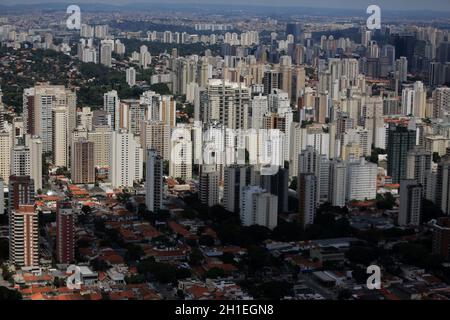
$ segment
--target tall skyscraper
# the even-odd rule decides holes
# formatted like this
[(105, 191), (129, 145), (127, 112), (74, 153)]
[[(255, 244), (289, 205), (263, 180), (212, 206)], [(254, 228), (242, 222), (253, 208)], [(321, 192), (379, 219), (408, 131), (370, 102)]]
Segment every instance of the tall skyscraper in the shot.
[(73, 141), (72, 147), (71, 174), (72, 182), (75, 184), (91, 184), (95, 183), (94, 151), (94, 143), (84, 138), (79, 138), (79, 141)]
[(75, 253), (74, 220), (74, 215), (71, 203), (69, 202), (58, 202), (56, 209), (56, 253), (58, 262), (62, 264), (69, 264), (75, 262)]
[(146, 180), (145, 184), (146, 190), (146, 194), (145, 198), (147, 209), (152, 212), (156, 212), (163, 208), (163, 159), (159, 155), (158, 151), (154, 149), (147, 149), (146, 176)]
[(35, 186), (35, 191), (42, 190), (42, 157), (43, 148), (42, 139), (37, 136), (32, 136), (27, 134), (25, 137), (25, 144), (29, 147), (30, 153), (30, 163), (32, 164), (30, 170), (30, 175), (34, 182)]
[(67, 135), (68, 129), (67, 114), (67, 110), (64, 106), (59, 108), (54, 108), (52, 113), (52, 117), (53, 147), (53, 164), (60, 167), (68, 167), (69, 163), (68, 159), (69, 153), (68, 139)]
[(0, 177), (0, 215), (6, 214), (5, 213), (5, 194), (4, 187), (5, 189), (5, 184), (4, 180)]
[(240, 209), (240, 200), (242, 189), (246, 186), (252, 184), (252, 167), (244, 165), (231, 165), (224, 168), (224, 206), (227, 211), (237, 213)]
[(131, 68), (126, 69), (126, 81), (128, 84), (128, 85), (132, 87), (133, 86), (136, 84), (136, 72), (134, 68), (133, 67), (129, 67)]
[(11, 153), (13, 145), (13, 139), (12, 132), (11, 128), (6, 128), (0, 131), (0, 177), (7, 183), (8, 183), (11, 170)]
[(444, 116), (445, 115), (450, 113), (450, 88), (446, 87), (440, 87), (433, 91), (433, 117), (436, 118), (440, 118)]
[(107, 113), (108, 117), (108, 122), (112, 130), (117, 130), (120, 128), (119, 123), (119, 108), (120, 102), (117, 91), (113, 90), (104, 94), (104, 109)]
[(169, 161), (170, 159), (170, 148), (171, 130), (171, 126), (161, 121), (142, 121), (141, 124), (140, 136), (141, 146), (146, 149), (156, 149), (161, 156), (162, 156), (164, 160)]
[(427, 185), (427, 176), (431, 173), (432, 169), (432, 156), (431, 152), (424, 149), (416, 146), (407, 153), (406, 164), (407, 170), (406, 175), (406, 179), (415, 180), (419, 184), (423, 186), (423, 191), (426, 191)]
[(300, 173), (298, 180), (298, 187), (299, 213), (298, 221), (303, 228), (314, 223), (315, 216), (316, 212), (317, 200), (317, 190), (318, 180), (316, 176), (312, 173)]
[(248, 129), (248, 111), (250, 107), (251, 98), (249, 89), (241, 83), (229, 82), (224, 80), (210, 79), (205, 94), (205, 98), (201, 99), (200, 112), (201, 120), (206, 123), (212, 120), (217, 120), (227, 128), (236, 129)]
[(122, 130), (112, 132), (111, 149), (110, 147), (111, 153), (110, 159), (111, 161), (109, 174), (109, 178), (113, 187), (133, 187), (135, 181), (140, 181), (143, 176), (143, 152), (141, 147), (134, 135), (123, 130)]
[(111, 67), (112, 65), (112, 53), (113, 49), (111, 44), (109, 43), (102, 43), (100, 47), (100, 63), (108, 67)]
[(66, 109), (66, 127), (67, 132), (64, 136), (72, 132), (76, 124), (76, 93), (67, 89), (63, 86), (54, 86), (46, 84), (23, 90), (23, 115), (26, 132), (34, 136), (39, 136), (42, 140), (43, 152), (53, 152), (53, 110), (56, 109), (58, 114), (58, 125), (62, 125), (62, 111), (60, 108)]
[(449, 216), (450, 212), (450, 156), (444, 156), (438, 164), (436, 176), (436, 188), (435, 201), (436, 205), (440, 207), (443, 213)]
[(39, 266), (39, 239), (38, 218), (38, 214), (35, 210), (34, 205), (21, 205), (11, 211), (10, 216), (10, 261), (20, 267), (34, 267)]
[(387, 166), (388, 175), (392, 177), (393, 183), (398, 183), (406, 177), (406, 159), (408, 151), (412, 149), (416, 144), (416, 130), (411, 130), (404, 126), (398, 125), (399, 126), (391, 125), (389, 126), (388, 137), (387, 151), (388, 157), (388, 168)]
[(94, 143), (94, 167), (110, 167), (111, 145), (112, 133), (111, 128), (107, 125), (103, 125), (101, 126), (96, 126), (93, 131), (88, 132), (88, 140)]
[(422, 197), (422, 185), (418, 184), (416, 180), (401, 180), (400, 187), (400, 208), (398, 222), (400, 226), (416, 226), (420, 225), (421, 221)]
[(271, 194), (267, 192), (259, 186), (247, 186), (242, 189), (242, 193), (240, 201), (240, 213), (241, 221), (244, 226), (258, 225), (268, 227), (266, 228), (272, 229), (276, 227), (278, 214), (277, 209), (277, 196)]
[(201, 171), (199, 179), (199, 194), (200, 202), (208, 207), (212, 207), (219, 204), (219, 173), (216, 169), (216, 165), (201, 165)]
[(174, 178), (180, 178), (186, 181), (192, 179), (192, 173), (193, 153), (190, 129), (177, 128), (172, 134), (171, 143), (171, 160), (169, 164), (169, 175)]
[(346, 204), (347, 175), (347, 163), (339, 159), (335, 159), (330, 163), (329, 180), (329, 195), (330, 199), (329, 200), (332, 205), (338, 207), (344, 207)]
[(289, 175), (289, 170), (285, 168), (280, 167), (276, 173), (271, 175), (260, 175), (259, 178), (260, 182), (260, 186), (265, 190), (273, 195), (277, 196), (278, 206), (277, 213), (283, 213), (288, 212), (288, 197)]

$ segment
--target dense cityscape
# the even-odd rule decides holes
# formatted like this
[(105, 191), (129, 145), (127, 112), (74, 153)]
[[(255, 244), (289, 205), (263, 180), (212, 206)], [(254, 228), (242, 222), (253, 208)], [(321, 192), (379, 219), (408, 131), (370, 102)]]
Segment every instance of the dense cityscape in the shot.
[[(450, 296), (450, 9), (435, 14), (390, 12), (382, 15), (380, 28), (370, 28), (365, 7), (332, 11), (261, 8), (232, 8), (210, 5), (165, 5), (116, 7), (81, 3), (81, 26), (71, 29), (67, 4), (54, 4), (42, 8), (37, 5), (0, 5), (0, 191), (0, 295), (0, 300), (448, 300)], [(382, 275), (376, 288), (369, 286), (370, 267), (378, 268)]]

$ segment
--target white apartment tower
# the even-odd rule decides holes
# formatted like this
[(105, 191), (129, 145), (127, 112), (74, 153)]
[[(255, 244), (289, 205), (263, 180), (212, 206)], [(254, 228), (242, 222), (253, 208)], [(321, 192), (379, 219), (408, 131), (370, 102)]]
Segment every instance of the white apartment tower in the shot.
[(133, 86), (136, 84), (136, 71), (133, 67), (129, 67), (131, 68), (126, 69), (126, 81), (128, 84), (128, 85), (132, 87)]
[(68, 130), (68, 126), (67, 109), (63, 107), (53, 109), (52, 115), (53, 114), (52, 120), (53, 142), (53, 165), (60, 167), (68, 167), (69, 161), (69, 143), (67, 134)]
[(172, 132), (171, 143), (171, 156), (169, 168), (169, 175), (174, 178), (180, 178), (186, 181), (192, 179), (193, 145), (192, 145), (190, 129), (186, 128), (178, 127)]
[(241, 221), (244, 226), (259, 225), (272, 229), (277, 226), (278, 210), (278, 197), (267, 192), (259, 186), (248, 186), (243, 188), (240, 203), (240, 213)]
[(111, 163), (110, 165), (109, 178), (113, 187), (115, 188), (122, 187), (133, 187), (135, 181), (141, 180), (143, 176), (143, 152), (139, 143), (132, 133), (129, 133), (123, 129), (112, 133), (111, 145), (110, 148), (111, 152), (110, 159)]

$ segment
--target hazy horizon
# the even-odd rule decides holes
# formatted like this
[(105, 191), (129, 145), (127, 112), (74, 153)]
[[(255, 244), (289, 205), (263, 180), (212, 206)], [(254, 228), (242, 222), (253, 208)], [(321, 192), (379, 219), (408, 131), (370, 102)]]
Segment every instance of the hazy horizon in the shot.
[(264, 6), (297, 7), (322, 8), (333, 9), (355, 9), (357, 10), (367, 8), (368, 5), (375, 4), (380, 6), (382, 10), (401, 10), (410, 11), (415, 10), (438, 11), (450, 11), (450, 0), (429, 0), (425, 2), (422, 0), (364, 0), (342, 0), (338, 1), (332, 0), (280, 0), (276, 1), (258, 0), (248, 0), (244, 3), (240, 0), (228, 0), (225, 2), (221, 0), (20, 0), (10, 1), (0, 0), (0, 5), (27, 5), (51, 3), (72, 4), (99, 4), (103, 3), (112, 5), (140, 4), (145, 3), (149, 4), (153, 3), (164, 4), (199, 4), (212, 5), (217, 4), (221, 5), (228, 4), (231, 6), (241, 5), (242, 6), (255, 6), (259, 5)]

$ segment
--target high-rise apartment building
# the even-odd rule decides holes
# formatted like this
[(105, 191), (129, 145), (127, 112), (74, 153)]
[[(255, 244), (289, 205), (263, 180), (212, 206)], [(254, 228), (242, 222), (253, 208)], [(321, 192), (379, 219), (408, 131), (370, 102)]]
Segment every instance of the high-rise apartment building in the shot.
[(57, 110), (58, 119), (55, 124), (59, 126), (63, 125), (62, 114), (64, 109), (66, 114), (65, 127), (67, 131), (63, 137), (67, 137), (75, 128), (76, 124), (76, 93), (62, 86), (55, 86), (46, 84), (42, 84), (25, 90), (23, 96), (23, 116), (26, 132), (34, 136), (39, 136), (42, 140), (43, 152), (54, 152), (53, 147), (54, 135), (53, 110)]
[(11, 175), (20, 176), (31, 176), (31, 153), (29, 148), (24, 145), (15, 145), (12, 150), (11, 161), (12, 159), (11, 168)]
[(371, 200), (376, 198), (377, 186), (377, 164), (372, 163), (365, 160), (362, 156), (360, 159), (353, 159), (348, 162), (347, 173), (347, 186), (346, 190), (347, 194), (347, 201), (358, 200), (358, 201)]
[(427, 176), (431, 173), (432, 169), (432, 155), (430, 151), (428, 151), (423, 148), (417, 146), (407, 152), (406, 165), (406, 179), (410, 179), (414, 180), (419, 184), (423, 186), (423, 191), (426, 191), (427, 187)]
[(146, 172), (146, 180), (145, 184), (146, 192), (145, 198), (147, 209), (152, 212), (156, 212), (163, 208), (163, 159), (159, 155), (158, 151), (154, 149), (147, 149)]
[(69, 202), (58, 202), (56, 209), (56, 251), (57, 261), (62, 264), (69, 264), (75, 262), (75, 256), (74, 215), (71, 203)]
[(190, 130), (182, 128), (177, 128), (172, 134), (170, 149), (171, 149), (171, 157), (169, 165), (169, 175), (174, 178), (180, 178), (184, 180), (192, 180), (193, 151)]
[(109, 42), (107, 43), (102, 43), (100, 47), (100, 63), (108, 67), (111, 67), (112, 65), (112, 56), (113, 46)]
[(346, 204), (347, 175), (347, 163), (339, 159), (335, 159), (330, 163), (329, 180), (329, 200), (332, 205), (338, 207), (344, 207)]
[(0, 177), (7, 183), (8, 183), (11, 170), (11, 155), (13, 144), (12, 129), (8, 127), (0, 131)]
[(398, 125), (390, 125), (388, 132), (387, 152), (388, 156), (388, 164), (387, 169), (388, 175), (392, 177), (393, 183), (398, 183), (406, 177), (406, 160), (408, 151), (412, 149), (416, 144), (416, 130), (411, 130), (404, 126)]
[(240, 209), (240, 201), (242, 189), (247, 186), (252, 184), (252, 167), (245, 165), (233, 165), (225, 167), (224, 172), (224, 196), (223, 200), (224, 206), (227, 211), (237, 213)]
[(88, 131), (88, 140), (93, 143), (94, 153), (94, 167), (106, 167), (110, 166), (111, 146), (112, 133), (111, 128), (107, 125), (102, 125), (100, 126), (95, 126), (93, 131)]
[(408, 180), (404, 179), (406, 180), (401, 180), (400, 187), (400, 208), (398, 220), (398, 224), (401, 226), (416, 226), (420, 225), (421, 221), (422, 201), (422, 185), (418, 184), (416, 180)]
[(206, 98), (201, 100), (202, 103), (200, 109), (201, 120), (206, 123), (212, 120), (217, 120), (227, 128), (236, 129), (248, 129), (248, 117), (251, 99), (250, 92), (248, 88), (242, 84), (223, 80), (211, 79), (209, 81), (205, 92)]
[(132, 87), (133, 86), (136, 84), (136, 71), (133, 67), (129, 67), (131, 68), (126, 69), (126, 81), (128, 85)]
[(110, 126), (112, 130), (117, 130), (120, 128), (119, 123), (119, 108), (120, 102), (117, 91), (113, 90), (104, 94), (104, 110), (106, 111), (108, 118), (108, 123)]
[(143, 151), (137, 139), (134, 135), (123, 130), (121, 130), (112, 132), (111, 147), (111, 154), (110, 159), (111, 161), (109, 174), (109, 178), (113, 187), (133, 187), (134, 182), (142, 180), (143, 174)]
[(69, 142), (67, 134), (68, 128), (67, 108), (63, 107), (53, 108), (52, 116), (53, 148), (53, 165), (61, 167), (69, 167), (69, 147), (68, 142)]
[(154, 121), (150, 120), (148, 121), (144, 121), (141, 123), (140, 138), (142, 148), (150, 149), (152, 148), (157, 150), (164, 160), (169, 161), (170, 159), (170, 149), (171, 129), (169, 125), (161, 121)]
[(74, 184), (91, 184), (95, 183), (95, 177), (94, 154), (94, 143), (84, 138), (81, 138), (77, 141), (73, 141), (72, 145), (71, 166), (71, 179)]
[(21, 205), (11, 211), (10, 216), (10, 224), (9, 222), (10, 230), (10, 261), (20, 267), (34, 267), (39, 266), (39, 239), (38, 218), (38, 214), (35, 210), (34, 205)]
[(219, 204), (219, 173), (216, 169), (216, 165), (201, 165), (201, 171), (199, 179), (199, 194), (200, 202), (208, 207), (212, 207)]
[(298, 192), (299, 210), (299, 215), (298, 220), (301, 226), (304, 228), (314, 223), (315, 216), (316, 212), (317, 202), (317, 190), (318, 180), (314, 173), (300, 173), (298, 179), (298, 184), (297, 188)]
[(241, 221), (244, 226), (259, 225), (272, 229), (276, 227), (278, 215), (277, 208), (277, 196), (271, 194), (267, 192), (259, 186), (247, 186), (242, 189), (242, 192), (240, 202), (240, 213)]
[(31, 162), (30, 171), (30, 175), (35, 185), (35, 191), (42, 190), (42, 172), (43, 150), (42, 139), (37, 136), (32, 136), (27, 134), (25, 137), (25, 145), (29, 148), (30, 152), (30, 164)]

